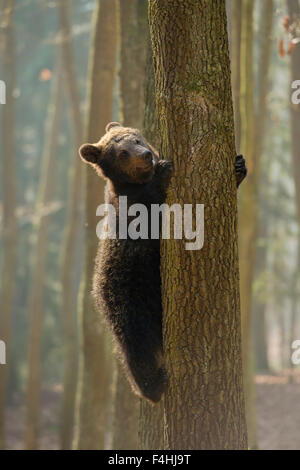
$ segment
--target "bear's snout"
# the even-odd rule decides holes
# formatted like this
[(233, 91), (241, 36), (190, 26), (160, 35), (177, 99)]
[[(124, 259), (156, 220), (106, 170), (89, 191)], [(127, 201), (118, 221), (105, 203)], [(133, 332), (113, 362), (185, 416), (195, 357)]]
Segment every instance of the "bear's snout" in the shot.
[(152, 160), (152, 153), (148, 150), (146, 150), (142, 152), (141, 156), (145, 162), (150, 163)]

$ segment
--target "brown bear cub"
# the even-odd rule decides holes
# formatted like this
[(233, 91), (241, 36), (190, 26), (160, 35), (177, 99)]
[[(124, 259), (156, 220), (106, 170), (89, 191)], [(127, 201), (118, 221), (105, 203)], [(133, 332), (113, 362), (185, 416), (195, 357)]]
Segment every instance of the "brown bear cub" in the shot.
[[(142, 204), (148, 208), (148, 228), (151, 229), (151, 204), (161, 204), (165, 201), (166, 193), (172, 170), (171, 162), (158, 159), (158, 153), (146, 140), (137, 129), (123, 127), (117, 123), (109, 123), (106, 128), (106, 133), (97, 144), (84, 144), (79, 151), (82, 159), (93, 166), (99, 175), (108, 181), (106, 202), (114, 206), (116, 214), (116, 238), (108, 237), (100, 241), (95, 266), (93, 293), (98, 308), (104, 316), (114, 336), (120, 357), (126, 368), (129, 379), (135, 392), (154, 403), (159, 401), (167, 385), (167, 375), (163, 361), (160, 262), (160, 245), (159, 238), (122, 238), (119, 233), (123, 217), (119, 210), (119, 196), (127, 196), (127, 209), (134, 204)], [(244, 160), (240, 155), (236, 160), (236, 177), (238, 186), (247, 173)], [(134, 218), (127, 214), (126, 220), (127, 228)]]

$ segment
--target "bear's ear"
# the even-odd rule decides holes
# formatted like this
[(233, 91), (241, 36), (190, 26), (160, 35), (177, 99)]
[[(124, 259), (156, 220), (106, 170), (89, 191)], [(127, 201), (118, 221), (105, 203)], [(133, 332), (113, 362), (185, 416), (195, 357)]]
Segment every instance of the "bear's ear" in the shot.
[(101, 150), (95, 145), (87, 143), (82, 145), (79, 150), (79, 154), (82, 159), (86, 162), (91, 164), (95, 164), (98, 162), (101, 155)]
[(106, 132), (109, 132), (110, 129), (114, 127), (122, 127), (120, 123), (116, 122), (110, 122), (112, 123), (108, 123), (105, 129)]

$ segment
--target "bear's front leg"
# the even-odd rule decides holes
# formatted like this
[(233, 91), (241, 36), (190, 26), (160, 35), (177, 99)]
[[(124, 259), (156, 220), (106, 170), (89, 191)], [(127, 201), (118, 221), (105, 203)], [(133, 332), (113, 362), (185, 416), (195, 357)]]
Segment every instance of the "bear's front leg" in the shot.
[(235, 166), (235, 170), (237, 189), (241, 183), (245, 178), (247, 174), (247, 169), (246, 165), (245, 160), (242, 155), (237, 155), (236, 157)]

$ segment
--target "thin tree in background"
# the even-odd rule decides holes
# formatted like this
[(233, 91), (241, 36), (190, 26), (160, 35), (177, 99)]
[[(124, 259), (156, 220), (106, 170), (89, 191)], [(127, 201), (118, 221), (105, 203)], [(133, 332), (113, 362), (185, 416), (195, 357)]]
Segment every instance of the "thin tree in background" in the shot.
[(246, 156), (248, 169), (248, 176), (241, 194), (239, 233), (240, 247), (241, 299), (242, 323), (244, 379), (248, 433), (250, 448), (257, 448), (256, 412), (255, 399), (252, 330), (252, 288), (258, 229), (258, 185), (260, 170), (260, 163), (263, 149), (264, 129), (266, 114), (266, 99), (269, 82), (268, 78), (271, 46), (271, 35), (273, 19), (273, 0), (266, 0), (261, 3), (260, 23), (259, 62), (257, 82), (257, 107), (254, 102), (253, 34), (253, 22), (254, 0), (243, 0), (242, 9), (241, 71), (241, 92), (240, 96), (241, 116), (241, 152)]
[(4, 73), (1, 77), (4, 81), (6, 85), (6, 103), (3, 107), (3, 128), (1, 140), (2, 166), (3, 201), (2, 231), (3, 257), (2, 263), (1, 292), (0, 339), (6, 343), (6, 360), (7, 364), (0, 366), (0, 449), (5, 448), (5, 410), (9, 368), (9, 356), (11, 336), (12, 311), (14, 292), (14, 280), (16, 263), (17, 224), (15, 211), (16, 209), (16, 183), (14, 134), (15, 124), (15, 116), (13, 92), (15, 84), (15, 47), (13, 22), (14, 4), (13, 0), (6, 0), (2, 6), (0, 23), (1, 27), (0, 46), (1, 62), (3, 66)]
[[(146, 68), (147, 32), (148, 28), (147, 17), (147, 0), (120, 0), (119, 4), (120, 12), (120, 83), (121, 121), (124, 126), (132, 127), (142, 129), (144, 109), (144, 83)], [(139, 402), (138, 397), (133, 393), (120, 363), (117, 362), (116, 392), (115, 392), (113, 449), (122, 450), (138, 449)]]
[[(147, 400), (141, 400), (140, 407), (139, 445), (139, 448), (143, 450), (159, 450), (164, 448), (164, 405), (163, 399), (153, 407)], [(146, 138), (156, 149), (160, 149), (159, 129), (158, 131), (155, 97), (155, 86), (152, 49), (149, 33), (148, 35), (147, 48), (147, 75), (145, 83), (145, 90), (144, 97), (145, 101), (144, 116), (144, 134)]]
[[(273, 13), (274, 7), (274, 0), (266, 0), (260, 4), (260, 15), (258, 44), (259, 50), (259, 57), (257, 83), (257, 92), (255, 112), (255, 143), (254, 150), (255, 166), (254, 170), (255, 180), (255, 187), (252, 189), (259, 194), (259, 179), (261, 172), (261, 162), (263, 155), (263, 148), (265, 137), (265, 125), (267, 113), (267, 98), (270, 82), (269, 77), (270, 61), (272, 45), (272, 33), (274, 17)], [(254, 340), (256, 356), (256, 363), (259, 369), (265, 371), (269, 369), (267, 353), (266, 326), (266, 313), (265, 302), (257, 302), (257, 309), (253, 309), (253, 319), (255, 336)], [(267, 225), (265, 220), (259, 221), (259, 203), (257, 198), (257, 204), (255, 208), (255, 218), (254, 222), (255, 228), (256, 260), (255, 264), (258, 272), (262, 271), (266, 265), (267, 249), (265, 241), (267, 237)], [(258, 236), (262, 239), (262, 246), (257, 246)]]
[[(266, 315), (267, 306), (265, 289), (260, 288), (253, 299), (253, 321), (252, 330), (254, 346), (254, 368), (255, 372), (265, 372), (269, 371), (269, 364), (267, 351), (268, 349)], [(268, 245), (268, 238), (269, 234), (267, 222), (264, 214), (260, 216), (259, 227), (256, 250), (255, 275), (255, 279), (260, 279), (264, 274), (267, 265)], [(265, 179), (263, 184), (267, 185), (268, 183), (267, 179)]]
[(121, 39), (120, 48), (120, 97), (122, 122), (127, 126), (142, 128), (144, 111), (144, 82), (146, 61), (148, 21), (147, 20), (147, 0), (119, 0), (120, 16), (120, 35)]
[[(299, 144), (300, 126), (300, 113), (299, 106), (291, 103), (290, 107), (291, 111), (291, 133), (292, 151), (294, 176), (296, 192), (296, 200), (299, 224), (300, 222), (300, 148)], [(292, 51), (291, 56), (291, 79), (293, 83), (296, 80), (300, 80), (300, 44), (298, 41)], [(300, 23), (300, 9), (299, 0), (287, 0), (288, 12), (289, 12), (290, 22), (296, 24), (296, 22)], [(294, 35), (300, 34), (299, 30), (294, 32)]]
[(207, 1), (149, 0), (149, 17), (154, 59), (157, 110), (162, 142), (162, 155), (173, 160), (174, 172), (168, 194), (167, 203), (193, 204), (202, 202), (205, 206), (205, 241), (202, 250), (185, 250), (185, 240), (163, 240), (162, 245), (162, 271), (163, 331), (166, 363), (169, 376), (169, 385), (165, 397), (165, 449), (247, 449), (247, 444), (242, 377), (237, 234), (237, 215), (236, 184), (234, 175), (235, 147), (225, 0)]
[[(94, 263), (98, 242), (96, 231), (98, 220), (96, 216), (96, 209), (98, 205), (104, 202), (104, 182), (86, 165), (85, 170), (85, 219), (85, 258), (84, 279), (82, 290), (81, 308), (82, 348), (77, 408), (77, 426), (74, 447), (78, 449), (104, 449), (106, 429), (106, 411), (108, 406), (110, 373), (111, 366), (108, 362), (108, 353), (106, 339), (107, 333), (101, 324), (99, 313), (96, 311), (91, 294)], [(90, 142), (96, 142), (104, 134), (106, 124), (112, 120), (112, 110), (117, 44), (118, 6), (117, 0), (101, 0), (97, 5), (94, 15), (93, 35), (90, 55), (88, 97), (87, 127), (85, 139)]]
[(46, 120), (44, 152), (42, 158), (42, 165), (37, 205), (43, 212), (35, 227), (36, 235), (36, 240), (32, 265), (32, 276), (29, 297), (29, 343), (28, 366), (27, 400), (26, 406), (27, 414), (25, 437), (25, 449), (37, 449), (38, 443), (40, 408), (41, 370), (41, 339), (45, 306), (44, 303), (44, 294), (46, 275), (47, 239), (50, 220), (50, 215), (47, 215), (47, 209), (53, 198), (54, 180), (57, 151), (58, 138), (60, 129), (60, 122), (62, 106), (63, 94), (61, 83), (61, 63), (59, 59), (52, 87), (53, 87), (48, 110), (48, 115)]
[(70, 449), (72, 444), (72, 435), (74, 420), (78, 357), (76, 324), (77, 316), (74, 288), (74, 277), (76, 258), (76, 243), (78, 239), (78, 231), (80, 216), (80, 205), (82, 198), (82, 187), (81, 182), (82, 164), (76, 152), (82, 142), (82, 125), (79, 93), (78, 92), (71, 40), (71, 30), (69, 20), (68, 4), (64, 0), (59, 0), (58, 7), (59, 24), (61, 33), (61, 42), (66, 87), (70, 98), (70, 112), (75, 144), (74, 153), (70, 170), (70, 186), (68, 200), (68, 211), (62, 255), (62, 310), (64, 329), (64, 361), (64, 387), (61, 418), (61, 449)]

